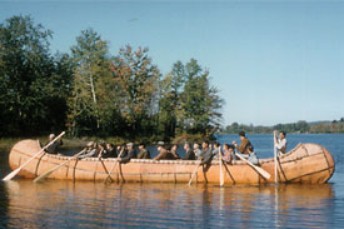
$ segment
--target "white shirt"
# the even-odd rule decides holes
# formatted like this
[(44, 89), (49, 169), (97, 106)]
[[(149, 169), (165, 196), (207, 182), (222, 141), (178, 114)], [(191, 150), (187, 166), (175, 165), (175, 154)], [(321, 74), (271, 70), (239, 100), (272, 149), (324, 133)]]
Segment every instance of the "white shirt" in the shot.
[(276, 149), (277, 149), (279, 154), (283, 154), (286, 153), (287, 145), (287, 141), (284, 137), (284, 139), (278, 139), (277, 143), (275, 145)]

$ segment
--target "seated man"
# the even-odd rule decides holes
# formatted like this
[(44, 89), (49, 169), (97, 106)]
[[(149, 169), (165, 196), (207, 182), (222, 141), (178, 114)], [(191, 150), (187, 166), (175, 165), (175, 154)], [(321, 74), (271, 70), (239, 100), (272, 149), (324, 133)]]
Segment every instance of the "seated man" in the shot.
[(119, 162), (122, 163), (127, 163), (131, 160), (130, 159), (136, 158), (136, 152), (134, 148), (134, 144), (131, 142), (129, 143), (127, 143), (126, 147), (126, 151), (123, 152), (125, 153), (121, 155)]
[[(63, 145), (63, 142), (61, 138), (60, 140), (58, 140), (54, 142), (45, 149), (46, 152), (52, 154), (57, 154), (57, 150), (60, 145)], [(49, 141), (46, 145), (53, 141), (55, 138), (56, 137), (53, 133), (49, 135)]]
[(79, 159), (85, 159), (83, 158), (93, 157), (97, 156), (98, 152), (98, 148), (97, 144), (93, 141), (91, 141), (87, 143), (85, 149), (85, 153), (79, 156)]
[(102, 156), (104, 158), (110, 158), (117, 157), (117, 154), (116, 149), (114, 145), (115, 144), (110, 143), (106, 143), (105, 150)]
[(178, 149), (178, 145), (177, 144), (173, 144), (171, 148), (170, 152), (173, 156), (174, 159), (180, 159), (180, 157), (177, 151)]
[(139, 146), (139, 150), (138, 157), (136, 158), (141, 159), (151, 159), (150, 153), (146, 148), (145, 144), (144, 143), (140, 143)]
[(213, 159), (219, 159), (219, 155), (220, 157), (219, 153), (220, 155), (220, 152), (222, 157), (223, 155), (221, 151), (221, 147), (220, 143), (216, 142), (215, 144), (214, 142), (214, 150), (212, 151), (213, 157)]
[(193, 149), (196, 159), (200, 159), (200, 157), (202, 153), (202, 151), (200, 149), (200, 144), (196, 142), (193, 144)]
[(224, 154), (223, 158), (222, 158), (224, 162), (229, 163), (233, 163), (231, 162), (235, 161), (235, 156), (234, 152), (235, 150), (235, 146), (231, 144), (224, 144), (223, 149), (224, 147)]
[(193, 150), (191, 148), (189, 143), (185, 143), (184, 145), (185, 155), (183, 158), (183, 160), (195, 160), (195, 154)]
[(209, 146), (209, 141), (205, 140), (206, 141), (203, 141), (202, 145), (202, 149), (201, 154), (199, 158), (201, 160), (201, 164), (210, 164), (212, 160), (214, 155), (213, 154), (211, 148)]
[(157, 156), (152, 159), (157, 160), (171, 160), (175, 159), (173, 155), (170, 152), (170, 151), (166, 149), (163, 141), (159, 141), (157, 147), (158, 152), (159, 152)]

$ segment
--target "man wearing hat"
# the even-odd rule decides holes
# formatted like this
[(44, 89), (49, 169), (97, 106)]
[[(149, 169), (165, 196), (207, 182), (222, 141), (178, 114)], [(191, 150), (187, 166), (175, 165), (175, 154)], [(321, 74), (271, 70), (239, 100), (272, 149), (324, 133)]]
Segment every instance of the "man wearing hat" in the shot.
[(86, 145), (85, 149), (85, 153), (78, 157), (80, 159), (91, 157), (93, 157), (97, 155), (97, 146), (96, 142), (92, 141), (89, 141)]
[(122, 163), (128, 163), (132, 158), (136, 158), (136, 152), (134, 146), (135, 145), (131, 142), (130, 142), (126, 144), (126, 151), (123, 152), (125, 153), (121, 155), (121, 158), (119, 162)]
[(157, 156), (152, 159), (157, 160), (170, 160), (174, 159), (173, 155), (170, 152), (170, 151), (165, 148), (165, 145), (163, 141), (159, 141), (157, 145), (157, 149), (159, 153), (158, 154)]
[[(46, 152), (52, 154), (56, 154), (57, 152), (58, 147), (61, 145), (63, 145), (63, 142), (61, 138), (59, 141), (56, 141), (49, 146), (45, 149)], [(48, 144), (56, 138), (55, 134), (51, 133), (48, 138), (49, 138), (49, 142), (46, 144)]]

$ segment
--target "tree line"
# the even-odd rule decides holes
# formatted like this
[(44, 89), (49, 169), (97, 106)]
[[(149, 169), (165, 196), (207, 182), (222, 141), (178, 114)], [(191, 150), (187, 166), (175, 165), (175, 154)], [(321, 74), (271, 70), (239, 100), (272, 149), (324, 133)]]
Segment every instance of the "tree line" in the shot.
[(224, 102), (218, 95), (218, 90), (211, 85), (209, 72), (197, 63), (197, 59), (191, 59), (186, 63), (177, 60), (166, 75), (162, 74), (149, 55), (149, 50), (145, 47), (134, 48), (129, 45), (124, 46), (114, 55), (110, 54), (108, 43), (95, 31), (91, 28), (81, 31), (69, 53), (59, 53), (51, 54), (50, 41), (53, 37), (53, 32), (40, 24), (35, 24), (31, 16), (13, 16), (0, 25), (0, 136), (29, 136), (67, 129), (72, 136), (119, 136), (129, 139), (133, 139), (151, 136), (162, 139), (169, 139), (179, 134), (196, 134), (209, 135), (220, 122), (222, 117), (220, 111)]
[(239, 124), (235, 122), (230, 125), (226, 126), (222, 131), (223, 132), (231, 134), (237, 134), (239, 131), (244, 130), (251, 133), (272, 133), (273, 130), (285, 131), (288, 133), (344, 133), (344, 118), (337, 120), (329, 121), (315, 122), (309, 123), (305, 121), (300, 121), (293, 123), (283, 124), (279, 124), (272, 126), (257, 126), (251, 125)]

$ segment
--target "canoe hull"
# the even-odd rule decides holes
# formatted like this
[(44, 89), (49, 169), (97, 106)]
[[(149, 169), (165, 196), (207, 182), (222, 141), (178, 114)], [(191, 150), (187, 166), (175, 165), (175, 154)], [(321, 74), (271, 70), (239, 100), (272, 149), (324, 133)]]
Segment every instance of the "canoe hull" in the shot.
[[(111, 177), (114, 181), (121, 182), (157, 182), (180, 183), (188, 183), (194, 171), (198, 167), (193, 183), (202, 183), (219, 184), (220, 180), (219, 172), (220, 170), (219, 162), (216, 160), (207, 166), (198, 166), (198, 161), (177, 161), (165, 160), (159, 161), (143, 159), (133, 159), (127, 164), (118, 164), (115, 159), (105, 159), (89, 158), (81, 160), (76, 160), (70, 157), (46, 154), (42, 154), (34, 159), (26, 166), (22, 169), (18, 175), (24, 178), (32, 179), (63, 163), (66, 164), (48, 176), (48, 178), (55, 179), (89, 181), (104, 181), (108, 176), (106, 170), (111, 171)], [(326, 183), (334, 173), (335, 165), (333, 158), (329, 152), (322, 146), (315, 144), (300, 144), (293, 150), (279, 158), (278, 163), (278, 180), (282, 183), (304, 183), (313, 184)], [(261, 184), (274, 183), (274, 161), (272, 158), (260, 160), (261, 168), (270, 173), (271, 177), (268, 179), (263, 178), (253, 167), (242, 161), (238, 161), (233, 164), (226, 164), (222, 167), (224, 175), (224, 185), (243, 184)], [(9, 159), (10, 166), (13, 170), (17, 168), (41, 149), (39, 142), (34, 140), (23, 140), (14, 145), (10, 152)]]

